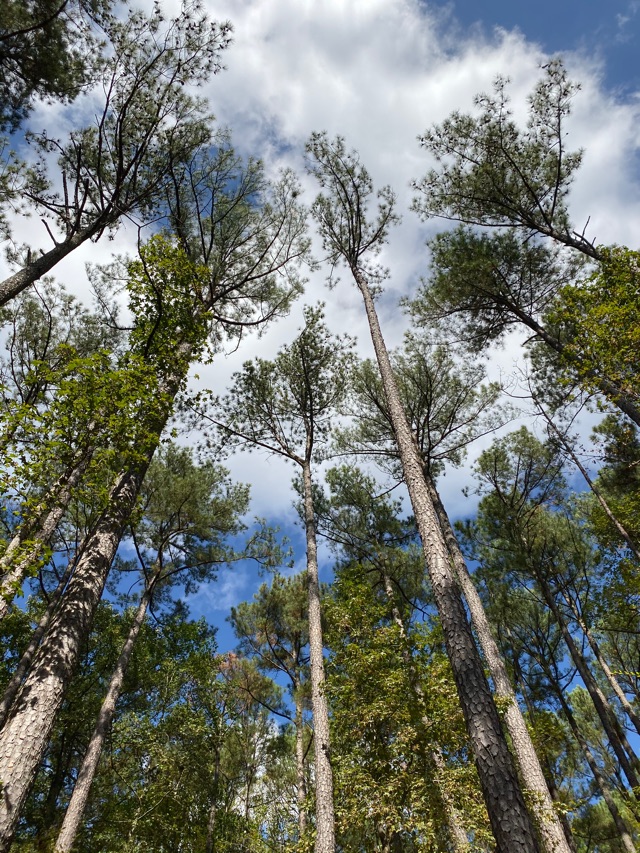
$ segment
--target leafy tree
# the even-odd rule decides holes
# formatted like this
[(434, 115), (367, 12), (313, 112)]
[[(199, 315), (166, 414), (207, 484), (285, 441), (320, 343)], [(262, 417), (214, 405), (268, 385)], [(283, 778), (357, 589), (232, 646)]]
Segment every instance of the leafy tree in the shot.
[[(123, 21), (111, 16), (105, 24), (110, 48), (99, 64), (99, 89), (105, 100), (94, 123), (71, 133), (67, 140), (59, 140), (46, 132), (31, 136), (38, 158), (35, 168), (12, 166), (20, 174), (5, 191), (8, 204), (26, 203), (28, 213), (37, 215), (43, 222), (54, 246), (42, 252), (24, 246), (13, 249), (9, 260), (20, 268), (0, 284), (0, 304), (4, 304), (53, 268), (62, 259), (87, 240), (95, 240), (116, 227), (122, 216), (138, 217), (143, 221), (156, 220), (172, 185), (175, 168), (190, 162), (200, 147), (216, 145), (205, 104), (187, 93), (186, 85), (201, 84), (221, 68), (220, 53), (229, 43), (230, 24), (211, 22), (196, 4), (184, 6), (178, 17), (165, 23), (159, 6), (149, 15), (134, 11)], [(60, 173), (49, 180), (47, 167), (56, 156)]]
[(331, 766), (328, 711), (324, 689), (324, 664), (312, 471), (312, 464), (328, 441), (332, 421), (344, 398), (353, 359), (349, 350), (352, 344), (351, 339), (332, 336), (324, 323), (322, 307), (305, 309), (305, 325), (299, 336), (290, 346), (283, 348), (273, 362), (261, 360), (246, 363), (241, 373), (235, 375), (232, 391), (221, 403), (221, 415), (215, 421), (227, 444), (264, 449), (289, 459), (302, 470), (303, 515), (306, 535), (311, 697), (314, 726), (315, 784), (316, 792), (316, 853), (331, 853), (335, 850), (333, 786)]
[(15, 129), (31, 110), (33, 98), (72, 100), (89, 81), (99, 46), (98, 26), (107, 23), (111, 13), (112, 2), (105, 0), (7, 0), (0, 13), (0, 129)]
[(381, 273), (372, 266), (369, 257), (378, 253), (391, 225), (398, 219), (393, 210), (394, 198), (390, 187), (380, 190), (377, 217), (369, 218), (367, 209), (373, 192), (372, 181), (356, 154), (347, 152), (342, 138), (330, 143), (325, 134), (314, 134), (308, 144), (309, 169), (324, 190), (311, 207), (332, 267), (343, 261), (362, 295), (404, 475), (418, 527), (447, 649), (465, 718), (493, 831), (500, 851), (514, 850), (535, 851), (537, 843), (479, 655), (466, 615), (459, 589), (451, 568), (448, 550), (426, 482), (421, 458), (404, 411), (392, 367), (379, 324), (370, 282), (380, 279)]
[[(71, 674), (82, 639), (87, 633), (123, 531), (133, 511), (144, 475), (172, 409), (175, 397), (184, 386), (190, 363), (203, 353), (211, 326), (215, 335), (223, 335), (226, 323), (235, 333), (247, 325), (257, 325), (286, 308), (301, 286), (293, 270), (286, 270), (305, 252), (304, 217), (296, 202), (297, 188), (286, 176), (270, 195), (256, 166), (250, 167), (251, 179), (241, 180), (242, 170), (235, 159), (231, 170), (229, 151), (221, 151), (217, 162), (223, 164), (217, 217), (207, 220), (212, 233), (207, 264), (192, 260), (186, 252), (164, 237), (153, 238), (142, 251), (140, 260), (129, 264), (127, 271), (136, 322), (130, 336), (131, 364), (139, 367), (146, 379), (138, 384), (139, 402), (133, 421), (136, 432), (119, 458), (105, 509), (87, 537), (73, 575), (16, 701), (10, 718), (0, 735), (0, 763), (8, 761), (11, 769), (0, 767), (5, 786), (0, 849), (6, 849)], [(26, 727), (28, 738), (18, 734)], [(198, 210), (196, 197), (191, 210)], [(38, 726), (32, 723), (37, 713)]]

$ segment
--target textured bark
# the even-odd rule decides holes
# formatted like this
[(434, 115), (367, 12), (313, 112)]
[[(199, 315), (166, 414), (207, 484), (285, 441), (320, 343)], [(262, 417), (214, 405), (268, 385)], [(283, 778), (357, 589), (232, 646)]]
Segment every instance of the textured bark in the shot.
[(12, 677), (6, 687), (0, 705), (0, 730), (2, 729), (21, 685), (30, 667), (44, 635), (49, 625), (58, 602), (70, 578), (79, 556), (82, 552), (83, 546), (81, 544), (76, 558), (68, 563), (64, 573), (47, 606), (31, 638), (29, 645), (24, 652)]
[(309, 460), (305, 460), (303, 467), (304, 508), (307, 554), (307, 575), (309, 598), (310, 679), (312, 694), (312, 709), (314, 724), (314, 746), (316, 801), (316, 828), (315, 853), (335, 853), (335, 825), (333, 795), (333, 775), (330, 760), (330, 742), (328, 708), (325, 692), (325, 680), (321, 615), (320, 588), (318, 574), (316, 531), (312, 492), (312, 480)]
[(372, 298), (365, 276), (356, 265), (351, 270), (364, 301), (372, 338), (407, 486), (423, 547), (432, 587), (445, 638), (445, 643), (457, 687), (489, 817), (499, 853), (533, 853), (539, 849), (498, 715), (467, 618), (461, 595), (452, 571), (447, 548), (425, 481), (420, 454), (405, 416)]
[(9, 849), (18, 819), (45, 750), (57, 714), (80, 655), (82, 642), (87, 635), (124, 528), (133, 509), (146, 466), (141, 466), (138, 470), (119, 475), (112, 490), (109, 506), (86, 541), (85, 548), (67, 588), (63, 605), (57, 609), (46, 636), (35, 657), (33, 665), (18, 694), (0, 736), (0, 780), (2, 784), (2, 795), (0, 801), (0, 852), (5, 853)]
[(109, 731), (136, 640), (144, 621), (153, 589), (154, 581), (158, 577), (157, 573), (145, 590), (110, 681), (106, 696), (101, 707), (95, 727), (86, 750), (55, 846), (56, 853), (68, 853), (72, 850), (78, 830), (81, 824), (93, 781), (97, 770), (105, 739)]
[(498, 696), (507, 700), (504, 721), (511, 737), (513, 752), (517, 762), (524, 788), (530, 796), (530, 805), (535, 817), (543, 849), (549, 853), (572, 853), (560, 820), (554, 807), (547, 783), (512, 686), (501, 654), (492, 633), (482, 602), (467, 568), (466, 563), (435, 485), (426, 472), (425, 478), (451, 558), (455, 573), (467, 603), (473, 624)]
[[(0, 619), (6, 615), (17, 589), (29, 572), (38, 561), (43, 548), (48, 545), (71, 500), (75, 488), (80, 481), (91, 459), (92, 451), (88, 450), (78, 455), (75, 463), (69, 472), (63, 476), (49, 492), (46, 498), (33, 514), (33, 518), (20, 525), (19, 530), (10, 542), (0, 560)], [(27, 543), (27, 548), (22, 548)]]
[(99, 218), (96, 222), (75, 232), (60, 243), (56, 243), (53, 248), (37, 257), (23, 268), (0, 283), (0, 306), (5, 304), (52, 269), (57, 264), (77, 248), (104, 228), (109, 222), (109, 218)]

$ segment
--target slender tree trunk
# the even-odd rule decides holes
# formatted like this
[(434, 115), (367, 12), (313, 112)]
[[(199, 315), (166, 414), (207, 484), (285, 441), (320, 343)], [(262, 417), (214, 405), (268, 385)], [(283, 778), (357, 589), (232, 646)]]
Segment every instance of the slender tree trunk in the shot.
[(205, 849), (206, 853), (215, 853), (216, 848), (215, 841), (219, 789), (220, 767), (220, 752), (219, 747), (215, 747), (215, 754), (214, 775), (213, 786), (213, 794), (211, 804), (208, 815), (207, 826), (206, 847)]
[[(49, 492), (44, 502), (35, 512), (35, 518), (20, 525), (20, 528), (9, 544), (0, 561), (0, 620), (6, 615), (17, 589), (31, 569), (40, 559), (41, 551), (50, 541), (71, 500), (75, 488), (80, 481), (91, 459), (92, 450), (88, 450), (80, 455), (70, 472), (64, 475)], [(47, 510), (47, 504), (56, 503)], [(27, 548), (21, 548), (28, 542)]]
[(18, 694), (0, 736), (0, 780), (2, 784), (2, 795), (0, 799), (0, 853), (9, 849), (18, 819), (45, 750), (57, 714), (79, 658), (83, 641), (87, 635), (124, 528), (134, 508), (137, 496), (146, 468), (146, 464), (133, 471), (119, 475), (112, 489), (109, 505), (86, 542), (85, 548), (67, 588), (63, 606), (58, 607), (45, 638), (36, 654), (33, 665)]
[(558, 440), (566, 453), (581, 473), (586, 483), (608, 518), (626, 543), (636, 559), (640, 562), (640, 550), (633, 538), (612, 511), (604, 497), (589, 475), (588, 471), (584, 466), (566, 438), (557, 427), (550, 416), (544, 409), (538, 400), (534, 397), (534, 402), (538, 410), (543, 416), (547, 424)]
[(570, 727), (583, 752), (598, 788), (612, 817), (623, 846), (627, 853), (636, 853), (636, 848), (632, 839), (631, 833), (618, 808), (611, 788), (601, 772), (596, 759), (591, 750), (586, 739), (583, 735), (567, 702), (561, 690), (557, 688), (555, 691)]
[(97, 721), (82, 762), (78, 775), (55, 846), (56, 853), (68, 853), (72, 850), (78, 830), (81, 824), (93, 781), (97, 770), (105, 739), (110, 728), (134, 646), (144, 621), (149, 603), (158, 574), (157, 569), (142, 597), (124, 645), (111, 678), (106, 696), (101, 707)]
[(530, 794), (531, 808), (535, 816), (543, 847), (546, 853), (571, 853), (561, 822), (554, 807), (547, 783), (512, 686), (501, 654), (492, 632), (483, 604), (467, 568), (466, 563), (435, 485), (429, 474), (425, 472), (425, 480), (449, 551), (456, 576), (468, 605), (471, 619), (491, 675), (497, 695), (508, 701), (504, 714), (504, 721), (511, 737), (512, 746), (525, 790)]
[(307, 794), (305, 768), (304, 730), (303, 709), (303, 705), (302, 700), (299, 694), (300, 690), (299, 683), (294, 685), (295, 707), (295, 717), (296, 739), (295, 747), (296, 755), (296, 795), (298, 807), (298, 824), (299, 840), (302, 840), (306, 832), (307, 824), (307, 817), (305, 803)]
[(79, 556), (82, 552), (83, 544), (81, 544), (77, 556), (67, 564), (65, 571), (48, 604), (34, 632), (27, 648), (23, 654), (13, 675), (6, 688), (0, 703), (0, 730), (2, 729), (21, 685), (30, 667), (44, 635), (48, 627), (59, 600), (70, 578)]
[(425, 483), (421, 457), (404, 413), (370, 291), (365, 277), (359, 268), (352, 266), (352, 273), (363, 297), (386, 398), (400, 455), (405, 479), (423, 546), (435, 599), (475, 759), (489, 817), (499, 853), (532, 853), (539, 850), (534, 830), (527, 811), (517, 776), (466, 614), (461, 595), (451, 568), (447, 547)]
[(614, 712), (595, 679), (587, 662), (575, 642), (565, 619), (545, 578), (538, 576), (537, 579), (544, 598), (559, 627), (570, 655), (590, 696), (597, 714), (613, 750), (636, 798), (640, 795), (640, 784), (636, 770), (638, 761)]
[(563, 596), (571, 610), (577, 623), (587, 640), (592, 651), (610, 686), (639, 735), (640, 733), (640, 716), (637, 714), (615, 675), (612, 671), (602, 653), (599, 645), (596, 639), (579, 612), (572, 598), (563, 591)]
[(335, 825), (333, 795), (333, 777), (330, 759), (330, 741), (328, 707), (325, 692), (325, 680), (321, 615), (320, 589), (318, 571), (315, 516), (313, 504), (310, 462), (306, 459), (303, 466), (304, 503), (307, 555), (307, 577), (309, 597), (309, 621), (310, 677), (312, 693), (312, 708), (314, 724), (314, 742), (316, 805), (316, 830), (315, 853), (335, 853)]
[[(457, 853), (462, 853), (469, 850), (468, 836), (464, 828), (461, 816), (444, 782), (446, 771), (446, 766), (440, 750), (436, 748), (431, 750), (431, 757), (436, 770), (434, 778), (446, 816), (449, 834), (453, 849)], [(383, 583), (387, 600), (391, 608), (393, 619), (399, 630), (400, 635), (405, 645), (402, 656), (408, 673), (411, 688), (416, 700), (422, 711), (421, 721), (424, 737), (431, 726), (425, 710), (426, 704), (424, 693), (409, 650), (406, 645), (407, 638), (404, 624), (399, 611), (394, 601), (394, 595), (390, 577), (383, 569)]]

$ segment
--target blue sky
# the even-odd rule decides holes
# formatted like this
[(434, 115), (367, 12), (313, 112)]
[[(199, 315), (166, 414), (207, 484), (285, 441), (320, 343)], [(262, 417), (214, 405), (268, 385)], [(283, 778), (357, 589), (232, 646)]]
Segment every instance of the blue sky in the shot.
[[(420, 222), (411, 209), (411, 183), (433, 165), (416, 140), (432, 123), (444, 120), (452, 110), (471, 111), (475, 94), (489, 90), (497, 75), (508, 76), (515, 118), (526, 122), (526, 99), (551, 55), (561, 54), (572, 77), (583, 84), (567, 126), (567, 146), (586, 151), (570, 197), (570, 213), (579, 229), (589, 220), (589, 236), (597, 242), (638, 246), (640, 239), (640, 187), (638, 161), (640, 114), (640, 0), (503, 2), (455, 2), (437, 4), (411, 0), (206, 0), (212, 16), (234, 23), (234, 41), (225, 56), (227, 70), (212, 78), (202, 92), (221, 124), (229, 127), (239, 152), (261, 156), (270, 176), (285, 166), (298, 172), (309, 203), (315, 190), (304, 173), (303, 147), (313, 130), (342, 135), (359, 152), (378, 187), (389, 182), (397, 193), (402, 222), (393, 232), (383, 258), (391, 273), (379, 309), (384, 334), (392, 347), (400, 344), (409, 322), (398, 306), (399, 296), (411, 295), (429, 265), (424, 240), (446, 224)], [(272, 359), (280, 346), (292, 339), (302, 324), (302, 305), (325, 299), (327, 320), (334, 332), (356, 334), (361, 355), (372, 354), (359, 296), (347, 279), (329, 293), (325, 286), (326, 271), (310, 273), (305, 299), (262, 337), (247, 338), (237, 350), (217, 356), (212, 365), (196, 367), (194, 383), (223, 394), (233, 372), (254, 355)], [(251, 483), (254, 513), (290, 531), (300, 545), (292, 504), (291, 469), (279, 460), (259, 454), (244, 454), (222, 461), (238, 481)], [(89, 298), (85, 261), (102, 262), (135, 246), (136, 229), (123, 227), (114, 242), (103, 240), (76, 252), (56, 268), (56, 277), (81, 296)], [(231, 603), (250, 597), (259, 581), (251, 571), (235, 570), (193, 602), (220, 625)], [(473, 512), (473, 502), (463, 499), (461, 488), (469, 483), (469, 468), (448, 472), (440, 486), (450, 514), (460, 517)], [(491, 378), (508, 378), (523, 361), (519, 340), (493, 355), (487, 367)], [(33, 113), (32, 127), (63, 133), (66, 124), (55, 105), (43, 105)], [(16, 238), (48, 249), (51, 240), (37, 221), (16, 221)], [(177, 10), (178, 0), (160, 0), (168, 12)]]
[(448, 5), (453, 14), (463, 27), (479, 26), (488, 34), (495, 27), (520, 30), (528, 41), (537, 42), (545, 51), (552, 53), (579, 50), (602, 59), (604, 78), (609, 87), (619, 87), (630, 95), (640, 85), (640, 2), (627, 0), (611, 0), (604, 2), (592, 0), (539, 0), (535, 2), (505, 2), (501, 0), (484, 0), (480, 3), (468, 2), (454, 2)]

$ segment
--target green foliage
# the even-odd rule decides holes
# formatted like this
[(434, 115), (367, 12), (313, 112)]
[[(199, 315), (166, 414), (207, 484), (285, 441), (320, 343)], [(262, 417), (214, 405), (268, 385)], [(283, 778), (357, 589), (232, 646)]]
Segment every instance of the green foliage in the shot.
[(0, 12), (0, 128), (15, 129), (28, 113), (35, 97), (70, 100), (77, 96), (83, 86), (91, 81), (91, 73), (95, 70), (96, 54), (100, 46), (96, 27), (107, 22), (111, 14), (112, 0), (66, 0), (7, 0)]
[(476, 96), (477, 115), (454, 113), (440, 125), (436, 125), (420, 138), (421, 145), (436, 158), (439, 166), (413, 185), (419, 192), (413, 206), (423, 217), (438, 216), (478, 225), (513, 226), (552, 237), (593, 257), (597, 252), (584, 236), (575, 232), (569, 220), (566, 199), (573, 176), (581, 161), (581, 152), (566, 152), (564, 123), (570, 111), (571, 101), (579, 87), (568, 78), (561, 61), (555, 58), (544, 67), (544, 75), (529, 97), (529, 118), (525, 128), (520, 128), (514, 120), (507, 93), (508, 79), (498, 77), (492, 95), (483, 94)]
[(621, 393), (637, 404), (640, 400), (640, 379), (637, 366), (640, 339), (640, 253), (621, 247), (599, 247), (600, 261), (598, 268), (585, 283), (561, 288), (547, 318), (549, 324), (560, 329), (566, 344), (561, 359), (571, 374), (577, 376), (583, 387), (592, 392), (600, 390), (599, 378), (604, 377), (614, 383)]
[(343, 402), (354, 361), (352, 352), (353, 340), (348, 336), (333, 336), (324, 322), (323, 306), (305, 308), (305, 327), (290, 346), (283, 347), (272, 362), (259, 359), (245, 363), (242, 372), (234, 374), (234, 384), (230, 394), (221, 401), (221, 422), (216, 421), (223, 443), (231, 447), (242, 445), (250, 450), (260, 448), (285, 456), (300, 465), (321, 453), (329, 438), (332, 420)]

